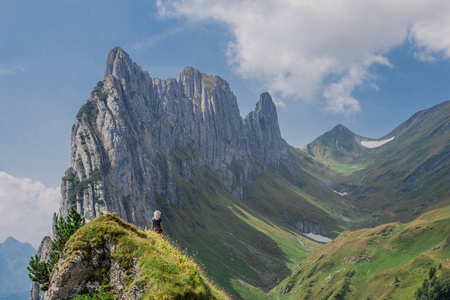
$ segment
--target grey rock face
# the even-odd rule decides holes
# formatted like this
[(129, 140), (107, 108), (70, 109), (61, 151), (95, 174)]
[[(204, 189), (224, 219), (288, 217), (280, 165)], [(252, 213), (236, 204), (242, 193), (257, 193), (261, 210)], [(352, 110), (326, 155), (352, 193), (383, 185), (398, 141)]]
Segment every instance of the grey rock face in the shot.
[(309, 220), (304, 220), (304, 221), (296, 223), (294, 226), (302, 232), (307, 233), (312, 233), (322, 235), (328, 235), (328, 233), (324, 231), (321, 225), (319, 224), (314, 223)]
[[(72, 131), (71, 163), (61, 184), (62, 198), (59, 215), (66, 216), (71, 205), (76, 205), (78, 211), (89, 220), (106, 211), (116, 212), (118, 216), (139, 226), (148, 226), (156, 205), (155, 195), (165, 197), (174, 207), (182, 205), (179, 179), (190, 180), (191, 168), (196, 165), (209, 165), (223, 181), (234, 196), (241, 200), (244, 196), (243, 187), (250, 170), (251, 162), (254, 156), (272, 165), (286, 152), (286, 143), (281, 137), (277, 119), (276, 109), (269, 94), (263, 94), (257, 105), (257, 109), (244, 120), (240, 117), (237, 101), (227, 82), (218, 76), (213, 77), (190, 67), (183, 70), (177, 79), (152, 79), (149, 74), (136, 65), (122, 49), (116, 47), (108, 55), (104, 78), (97, 85), (86, 104), (79, 111)], [(235, 160), (245, 167), (239, 181), (234, 180), (230, 167)]]
[[(86, 293), (93, 294), (99, 291), (102, 276), (108, 276), (111, 288), (115, 295), (120, 299), (136, 299), (143, 294), (143, 290), (135, 285), (131, 286), (125, 293), (126, 280), (131, 276), (133, 278), (140, 278), (138, 260), (133, 258), (133, 270), (126, 270), (121, 268), (119, 264), (111, 255), (116, 246), (111, 242), (106, 242), (103, 248), (92, 249), (91, 254), (87, 258), (82, 251), (78, 251), (72, 258), (62, 257), (57, 265), (51, 275), (49, 288), (45, 296), (46, 300), (70, 299), (77, 294), (84, 294)], [(104, 274), (98, 275), (95, 270), (104, 269)]]
[[(39, 260), (39, 261), (43, 261), (48, 259), (49, 257), (49, 253), (51, 249), (51, 245), (52, 243), (49, 235), (42, 240), (37, 252)], [(40, 286), (38, 283), (34, 282), (33, 281), (30, 295), (30, 299), (33, 300), (41, 300), (46, 299), (46, 292), (40, 290)]]
[(282, 155), (286, 153), (287, 144), (281, 137), (281, 133), (279, 127), (276, 108), (269, 93), (263, 93), (253, 112), (249, 113), (244, 120), (245, 128), (252, 154), (264, 161), (273, 164), (277, 163)]
[(73, 297), (77, 294), (88, 290), (88, 286), (95, 286), (95, 282), (88, 281), (85, 275), (93, 272), (93, 267), (86, 261), (85, 261), (83, 253), (79, 251), (68, 264), (67, 267), (63, 267), (61, 262), (66, 262), (63, 257), (55, 267), (50, 280), (50, 285), (45, 298), (46, 300), (59, 299), (69, 299)]

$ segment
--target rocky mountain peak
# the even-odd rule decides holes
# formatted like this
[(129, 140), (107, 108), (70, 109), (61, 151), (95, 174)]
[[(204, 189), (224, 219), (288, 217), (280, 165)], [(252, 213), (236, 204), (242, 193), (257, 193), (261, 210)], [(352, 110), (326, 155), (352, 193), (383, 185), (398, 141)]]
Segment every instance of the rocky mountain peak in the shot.
[(189, 98), (196, 99), (200, 98), (202, 91), (202, 85), (203, 77), (200, 71), (192, 67), (187, 67), (178, 75), (178, 83), (184, 87), (184, 91)]
[(110, 51), (107, 57), (107, 61), (106, 63), (104, 77), (111, 75), (115, 75), (119, 78), (123, 78), (127, 72), (132, 68), (133, 64), (128, 54), (120, 47), (116, 47)]
[[(176, 79), (153, 79), (133, 61), (123, 49), (116, 47), (107, 56), (104, 78), (94, 90), (88, 102), (80, 109), (72, 133), (71, 165), (63, 179), (60, 215), (65, 216), (71, 205), (76, 205), (79, 212), (89, 220), (107, 211), (114, 211), (121, 217), (140, 226), (148, 226), (158, 197), (165, 197), (171, 205), (181, 206), (183, 194), (180, 178), (190, 182), (192, 170), (195, 166), (207, 165), (219, 176), (234, 197), (244, 199), (244, 185), (254, 156), (269, 164), (277, 164), (287, 149), (287, 144), (281, 137), (276, 108), (269, 93), (262, 94), (254, 110), (244, 121), (240, 114), (236, 97), (224, 79), (203, 73), (192, 67), (185, 68)], [(240, 175), (233, 174), (232, 162), (241, 161)]]
[(255, 110), (247, 115), (244, 120), (245, 127), (250, 144), (251, 153), (264, 161), (271, 163), (276, 162), (284, 152), (287, 144), (282, 138), (278, 122), (276, 107), (269, 93), (266, 92), (260, 95), (260, 99), (256, 104)]
[(311, 143), (310, 143), (303, 149), (311, 155), (317, 157), (329, 157), (341, 162), (345, 163), (353, 159), (363, 149), (360, 143), (364, 138), (354, 133), (342, 124), (338, 124), (334, 128), (320, 136)]
[(142, 89), (148, 89), (151, 84), (150, 83), (151, 79), (148, 73), (143, 70), (142, 68), (132, 61), (128, 54), (120, 47), (116, 47), (110, 51), (107, 57), (104, 76), (103, 81), (105, 82), (111, 76), (120, 80), (122, 87), (130, 93)]
[(337, 136), (357, 136), (352, 131), (343, 125), (342, 124), (338, 124), (328, 133)]
[(272, 117), (277, 118), (276, 106), (275, 105), (270, 94), (267, 92), (263, 93), (262, 93), (254, 111), (254, 113), (266, 115), (264, 116), (268, 117)]

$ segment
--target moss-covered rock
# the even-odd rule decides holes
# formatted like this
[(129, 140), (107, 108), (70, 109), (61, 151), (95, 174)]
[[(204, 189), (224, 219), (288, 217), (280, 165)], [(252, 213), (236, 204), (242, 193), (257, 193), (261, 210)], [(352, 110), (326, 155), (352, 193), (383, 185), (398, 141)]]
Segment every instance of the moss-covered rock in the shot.
[(142, 231), (112, 214), (106, 214), (95, 219), (84, 226), (73, 235), (68, 242), (62, 257), (52, 273), (50, 286), (46, 299), (69, 299), (79, 295), (93, 295), (101, 291), (114, 294), (116, 299), (229, 299), (226, 295), (215, 287), (203, 276), (200, 268), (191, 259), (181, 252), (163, 237), (151, 231)]

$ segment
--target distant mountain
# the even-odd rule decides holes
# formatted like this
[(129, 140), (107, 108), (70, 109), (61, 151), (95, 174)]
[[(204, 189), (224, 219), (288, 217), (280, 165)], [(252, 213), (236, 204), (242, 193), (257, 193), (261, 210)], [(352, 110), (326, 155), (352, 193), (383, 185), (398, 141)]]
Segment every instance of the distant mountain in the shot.
[(450, 169), (450, 100), (428, 109), (418, 112), (387, 135), (379, 140), (371, 140), (354, 134), (343, 126), (338, 126), (306, 146), (303, 150), (313, 157), (315, 164), (306, 165), (310, 172), (322, 178), (331, 188), (347, 197), (353, 204), (355, 213), (365, 220), (362, 224), (369, 225), (375, 225), (393, 221), (406, 221), (418, 216), (427, 209), (435, 205), (450, 195), (449, 183)]
[[(437, 279), (442, 288), (446, 287), (448, 296), (450, 292), (450, 272), (448, 259), (450, 255), (450, 205), (427, 213), (410, 223), (392, 223), (373, 228), (344, 233), (306, 258), (298, 267), (294, 268), (292, 274), (270, 293), (276, 299), (415, 299), (414, 294), (422, 285), (425, 279), (430, 279), (430, 268), (435, 268)], [(448, 299), (446, 296), (432, 299)]]
[(365, 141), (366, 139), (357, 135), (343, 125), (339, 124), (330, 131), (322, 135), (304, 148), (309, 155), (328, 161), (336, 161), (342, 163), (349, 163), (359, 156), (361, 152), (366, 149), (361, 145), (361, 141)]
[(36, 250), (28, 243), (21, 243), (12, 237), (8, 237), (3, 243), (0, 243), (0, 299), (25, 299), (21, 297), (25, 294), (29, 299), (29, 291), (31, 286), (31, 282), (28, 277), (28, 272), (26, 268), (30, 260), (30, 257), (36, 253)]

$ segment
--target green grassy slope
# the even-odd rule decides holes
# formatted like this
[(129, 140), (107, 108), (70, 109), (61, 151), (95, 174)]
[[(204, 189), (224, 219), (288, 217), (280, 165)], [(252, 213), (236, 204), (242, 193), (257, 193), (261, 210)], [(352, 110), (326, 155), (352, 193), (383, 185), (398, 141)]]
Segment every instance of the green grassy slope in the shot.
[[(294, 175), (282, 162), (276, 167), (269, 167), (254, 157), (251, 174), (245, 174), (245, 162), (233, 161), (230, 167), (234, 182), (239, 182), (247, 177), (244, 193), (244, 201), (238, 200), (231, 195), (223, 182), (211, 168), (199, 163), (198, 152), (189, 147), (173, 147), (171, 154), (173, 159), (171, 175), (175, 180), (182, 201), (180, 205), (173, 206), (168, 199), (156, 193), (157, 208), (162, 211), (165, 219), (164, 224), (170, 237), (197, 258), (206, 268), (209, 275), (229, 293), (239, 298), (260, 298), (291, 273), (290, 268), (296, 265), (320, 244), (303, 237), (302, 232), (312, 232), (332, 237), (337, 235), (348, 227), (350, 209), (341, 196), (320, 186), (318, 182), (308, 174), (301, 171)], [(188, 163), (192, 167), (188, 179), (179, 175), (181, 162)], [(159, 160), (160, 168), (168, 168), (168, 164), (163, 159)], [(292, 163), (302, 164), (295, 158)]]
[[(249, 203), (248, 205), (262, 214), (280, 222), (294, 227), (298, 227), (298, 223), (310, 222), (320, 226), (320, 234), (330, 237), (334, 237), (347, 228), (352, 216), (350, 205), (343, 197), (320, 185), (317, 179), (302, 171), (300, 184), (294, 184), (284, 166), (281, 164), (275, 169), (268, 169), (260, 174), (255, 175), (254, 179), (248, 182), (246, 192), (246, 199)], [(295, 163), (297, 163), (299, 170), (302, 166), (301, 161), (296, 157)]]
[(269, 218), (256, 210), (246, 203), (235, 199), (229, 193), (223, 183), (211, 169), (204, 167), (193, 167), (190, 182), (180, 176), (176, 177), (178, 184), (182, 185), (183, 197), (182, 207), (172, 207), (166, 199), (157, 195), (157, 204), (162, 210), (166, 218), (164, 224), (171, 238), (184, 248), (204, 265), (207, 272), (219, 285), (238, 298), (245, 298), (264, 297), (267, 292), (283, 279), (290, 274), (290, 267), (294, 266), (320, 245), (304, 237), (284, 223), (275, 218)]
[(285, 280), (270, 293), (271, 297), (275, 299), (411, 299), (428, 274), (430, 267), (438, 268), (437, 276), (442, 280), (450, 281), (450, 213), (450, 204), (442, 208), (426, 213), (419, 218), (406, 224), (398, 223), (387, 224), (374, 228), (342, 233), (338, 238), (319, 249), (305, 259), (294, 271), (292, 275)]
[[(140, 276), (130, 276), (124, 280), (127, 284), (122, 294), (133, 285), (137, 285), (146, 291), (141, 299), (228, 299), (227, 295), (215, 287), (203, 276), (201, 270), (189, 257), (182, 253), (164, 238), (151, 231), (146, 232), (138, 230), (135, 226), (120, 219), (113, 214), (106, 214), (91, 221), (77, 231), (69, 240), (66, 245), (63, 264), (68, 261), (79, 251), (83, 252), (85, 259), (89, 261), (90, 257), (96, 253), (96, 249), (103, 249), (106, 243), (112, 242), (115, 246), (115, 250), (111, 252), (111, 257), (119, 262), (120, 266), (126, 270), (132, 268), (133, 258), (137, 258)], [(92, 280), (100, 282), (105, 290), (109, 292), (112, 288), (109, 282), (109, 269), (96, 269), (90, 274), (85, 274), (86, 280)], [(114, 295), (118, 298), (122, 295)]]

